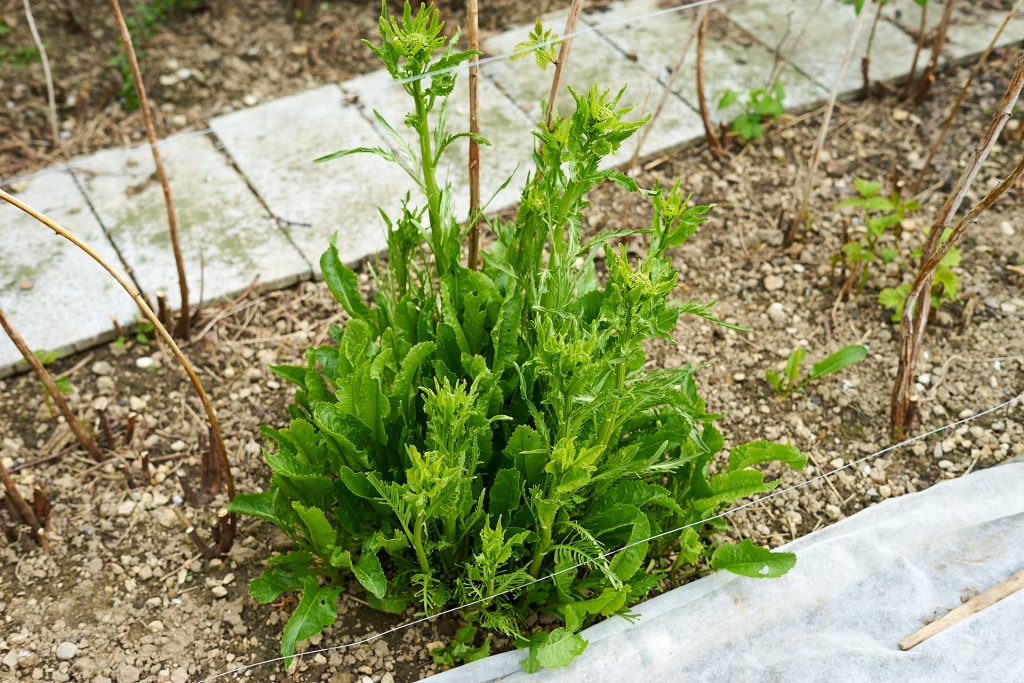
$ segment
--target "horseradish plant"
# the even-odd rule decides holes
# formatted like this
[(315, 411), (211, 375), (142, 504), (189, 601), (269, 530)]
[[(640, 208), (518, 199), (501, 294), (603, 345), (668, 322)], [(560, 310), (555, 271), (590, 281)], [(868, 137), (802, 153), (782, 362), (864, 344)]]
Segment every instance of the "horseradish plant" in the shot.
[[(302, 593), (281, 638), (283, 655), (336, 620), (335, 600), (342, 590), (361, 590), (370, 606), (389, 612), (431, 614), (462, 603), (467, 627), (443, 654), (449, 662), (484, 654), (487, 634), (501, 632), (529, 651), (523, 665), (528, 671), (565, 665), (585, 648), (580, 629), (603, 617), (622, 614), (658, 586), (670, 568), (699, 563), (756, 577), (781, 575), (795, 563), (794, 555), (718, 540), (726, 524), (712, 517), (737, 500), (775, 487), (752, 464), (778, 459), (800, 470), (806, 460), (794, 447), (757, 442), (736, 446), (722, 459), (723, 439), (698, 392), (693, 367), (646, 370), (646, 341), (670, 336), (682, 313), (717, 321), (704, 303), (669, 301), (678, 279), (665, 252), (686, 242), (711, 208), (692, 206), (678, 187), (642, 190), (626, 175), (600, 166), (644, 122), (625, 122), (619, 95), (600, 91), (572, 92), (576, 112), (535, 133), (537, 148), (516, 217), (489, 222), (494, 240), (478, 272), (459, 264), (464, 229), (453, 212), (450, 188), (436, 174), (443, 154), (462, 136), (445, 128), (445, 109), (458, 67), (473, 55), (452, 49), (433, 5), (413, 13), (407, 2), (402, 17), (390, 16), (382, 5), (380, 45), (369, 45), (409, 95), (413, 110), (403, 119), (412, 141), (375, 112), (395, 147), (339, 151), (323, 160), (359, 153), (375, 154), (398, 164), (419, 185), (423, 206), (407, 198), (399, 215), (387, 216), (389, 264), (373, 276), (374, 303), (365, 302), (355, 275), (332, 244), (320, 260), (327, 285), (348, 315), (347, 323), (331, 329), (332, 343), (309, 349), (303, 365), (273, 367), (274, 372), (298, 387), (287, 428), (262, 428), (270, 443), (265, 456), (272, 473), (267, 491), (236, 496), (229, 509), (270, 521), (282, 529), (295, 547), (268, 559), (266, 571), (249, 586), (255, 599), (268, 604), (288, 592)], [(641, 194), (653, 203), (650, 226), (583, 237), (580, 227), (589, 192), (607, 181)], [(611, 243), (628, 236), (647, 244), (644, 257), (633, 259)], [(533, 625), (539, 612), (560, 623), (549, 632)]]

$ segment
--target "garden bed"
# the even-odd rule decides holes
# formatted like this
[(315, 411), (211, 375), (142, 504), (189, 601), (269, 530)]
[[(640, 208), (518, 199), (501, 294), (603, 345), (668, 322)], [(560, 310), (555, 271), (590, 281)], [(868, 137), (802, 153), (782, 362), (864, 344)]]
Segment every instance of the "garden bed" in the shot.
[[(267, 525), (244, 518), (236, 545), (224, 560), (202, 560), (168, 505), (183, 493), (177, 477), (193, 481), (203, 431), (198, 408), (168, 354), (154, 345), (132, 341), (58, 361), (56, 371), (72, 369), (73, 405), (88, 413), (104, 405), (115, 426), (139, 413), (134, 445), (119, 462), (96, 466), (75, 450), (41, 464), (32, 461), (60, 453), (71, 440), (54, 434), (37, 382), (25, 375), (0, 381), (0, 434), (20, 484), (44, 484), (54, 509), (49, 554), (27, 542), (0, 548), (0, 607), (7, 623), (0, 648), (19, 679), (103, 681), (194, 680), (277, 655), (279, 634), (291, 605), (259, 606), (246, 595), (246, 583), (260, 572), (262, 559), (285, 540)], [(906, 177), (965, 74), (961, 69), (941, 76), (930, 102), (915, 110), (894, 97), (839, 108), (824, 161), (827, 188), (813, 206), (814, 228), (797, 247), (782, 250), (778, 213), (792, 202), (793, 180), (817, 132), (816, 119), (786, 117), (768, 130), (764, 143), (748, 146), (726, 165), (699, 147), (647, 161), (637, 179), (644, 187), (681, 180), (701, 203), (716, 203), (712, 218), (675, 257), (685, 299), (717, 299), (716, 314), (754, 329), (747, 335), (685, 317), (676, 332), (677, 345), (658, 344), (651, 353), (660, 367), (707, 363), (698, 376), (710, 409), (724, 414), (723, 430), (734, 444), (754, 438), (789, 439), (812, 457), (805, 472), (775, 471), (787, 486), (888, 445), (888, 398), (897, 359), (896, 330), (877, 301), (878, 286), (897, 284), (893, 276), (878, 278), (848, 303), (833, 306), (839, 289), (831, 261), (851, 220), (835, 204), (852, 194), (853, 177), (892, 182)], [(1018, 188), (973, 228), (963, 248), (961, 300), (940, 309), (918, 369), (921, 432), (1003, 401), (1024, 389), (1024, 279), (1008, 268), (1024, 258), (1024, 198)], [(323, 283), (305, 283), (291, 289), (247, 297), (210, 310), (189, 350), (218, 406), (240, 490), (256, 490), (266, 483), (257, 425), (282, 423), (291, 391), (266, 370), (271, 362), (292, 362), (342, 316)], [(1024, 453), (1024, 421), (1018, 406), (750, 508), (732, 517), (736, 535), (775, 547), (889, 497), (911, 492)], [(447, 617), (359, 647), (302, 659), (295, 681), (414, 681), (437, 670), (426, 650), (458, 629), (458, 618)], [(793, 347), (806, 342), (814, 359), (849, 343), (870, 346), (868, 360), (810, 386), (804, 395), (780, 400), (762, 377), (765, 369), (779, 367)], [(968, 150), (978, 138), (1012, 65), (998, 53), (970, 97), (946, 150)], [(340, 620), (311, 646), (332, 646), (412, 618), (385, 617), (363, 606), (358, 588), (339, 601)], [(599, 191), (587, 216), (589, 231), (650, 222), (638, 198), (607, 188)], [(936, 163), (945, 181), (912, 221), (925, 228), (965, 159), (945, 158)], [(988, 188), (1016, 151), (1006, 145), (994, 151), (975, 187)], [(142, 481), (139, 455), (144, 449), (155, 466), (153, 485)], [(251, 672), (252, 681), (283, 677), (278, 663)], [(206, 529), (213, 512), (186, 508), (192, 522)], [(77, 645), (70, 659), (57, 659), (56, 648), (65, 641)], [(1007, 135), (1021, 135), (1019, 114)]]

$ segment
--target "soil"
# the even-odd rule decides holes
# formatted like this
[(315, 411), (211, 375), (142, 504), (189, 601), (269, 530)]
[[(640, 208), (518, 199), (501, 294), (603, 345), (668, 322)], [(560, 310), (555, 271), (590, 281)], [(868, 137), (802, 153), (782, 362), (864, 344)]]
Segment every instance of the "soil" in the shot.
[[(241, 2), (162, 0), (123, 0), (125, 16), (138, 15), (140, 7), (160, 4), (192, 9), (171, 9), (151, 39), (138, 46), (143, 52), (142, 70), (160, 135), (206, 128), (211, 117), (320, 85), (338, 83), (379, 66), (360, 38), (376, 33), (381, 4), (365, 0), (248, 0)], [(120, 94), (122, 73), (110, 63), (121, 47), (108, 0), (35, 0), (32, 9), (52, 67), (62, 142), (56, 149), (50, 130), (45, 80), (39, 61), (26, 64), (0, 58), (0, 180), (32, 172), (66, 158), (116, 146), (137, 144), (145, 138), (140, 112), (126, 110)], [(551, 0), (493, 0), (480, 5), (480, 30), (496, 30), (532, 20), (554, 7)], [(0, 0), (0, 46), (10, 51), (31, 50), (33, 45), (21, 0)], [(438, 3), (449, 34), (464, 23), (465, 2), (442, 0)], [(292, 7), (310, 7), (303, 22), (296, 20)], [(391, 0), (392, 9), (401, 9), (401, 3)]]
[[(1, 454), (26, 496), (41, 485), (53, 506), (48, 553), (37, 548), (26, 533), (0, 547), (0, 671), (12, 680), (108, 682), (197, 680), (275, 656), (289, 604), (257, 605), (245, 591), (270, 551), (285, 548), (283, 537), (265, 524), (243, 519), (235, 545), (224, 559), (206, 560), (187, 536), (175, 507), (207, 538), (223, 494), (204, 507), (189, 505), (181, 481), (196, 485), (206, 438), (199, 405), (165, 349), (132, 339), (57, 362), (51, 367), (74, 383), (71, 406), (91, 424), (104, 409), (115, 433), (114, 458), (100, 465), (72, 446), (65, 426), (50, 417), (37, 382), (25, 374), (0, 381)], [(889, 267), (837, 306), (842, 274), (831, 263), (846, 234), (862, 229), (856, 216), (836, 207), (858, 176), (900, 187), (907, 181), (967, 71), (960, 69), (940, 76), (929, 102), (915, 110), (894, 95), (839, 107), (826, 150), (812, 227), (795, 248), (782, 249), (778, 215), (793, 202), (795, 179), (817, 133), (818, 117), (788, 115), (768, 128), (764, 142), (741, 147), (733, 140), (733, 159), (719, 162), (703, 145), (647, 161), (636, 177), (644, 187), (681, 181), (699, 203), (715, 203), (714, 217), (675, 255), (682, 299), (717, 300), (716, 314), (751, 328), (750, 334), (726, 330), (692, 317), (681, 321), (674, 344), (652, 345), (652, 365), (706, 364), (698, 374), (710, 410), (724, 414), (721, 427), (730, 444), (757, 438), (790, 440), (811, 456), (805, 472), (770, 470), (786, 487), (838, 468), (888, 445), (888, 398), (895, 372), (898, 333), (877, 300), (879, 290), (902, 280), (898, 267)], [(1018, 187), (970, 229), (958, 270), (964, 288), (957, 301), (944, 303), (929, 331), (916, 388), (919, 434), (1007, 400), (1024, 390), (1024, 278), (1014, 270), (1024, 257), (1024, 196)], [(267, 482), (258, 425), (282, 425), (291, 392), (266, 369), (273, 362), (293, 362), (343, 317), (322, 283), (307, 282), (287, 290), (253, 294), (208, 309), (188, 350), (217, 406), (239, 490), (257, 490)], [(882, 501), (1024, 455), (1024, 414), (1018, 404), (746, 509), (730, 518), (734, 533), (774, 547)], [(371, 643), (301, 659), (296, 674), (287, 678), (278, 662), (251, 670), (248, 679), (377, 683), (417, 680), (436, 671), (427, 650), (459, 627), (454, 617), (405, 629)], [(997, 53), (973, 89), (922, 200), (923, 208), (908, 220), (904, 247), (909, 252), (938, 208), (993, 110), (1012, 66), (1009, 53)], [(805, 345), (813, 361), (851, 342), (870, 346), (867, 360), (808, 386), (803, 394), (780, 399), (763, 379), (764, 369), (780, 367), (794, 346)], [(407, 621), (413, 616), (385, 617), (363, 606), (357, 590), (343, 593), (338, 623), (306, 647), (334, 646)], [(650, 222), (648, 208), (636, 197), (608, 187), (597, 192), (587, 217), (587, 230)], [(996, 181), (1020, 153), (1020, 112), (977, 179), (971, 201)], [(130, 415), (137, 416), (130, 444), (119, 442)], [(252, 12), (269, 11), (273, 3), (251, 2)], [(368, 288), (369, 265), (359, 275)]]

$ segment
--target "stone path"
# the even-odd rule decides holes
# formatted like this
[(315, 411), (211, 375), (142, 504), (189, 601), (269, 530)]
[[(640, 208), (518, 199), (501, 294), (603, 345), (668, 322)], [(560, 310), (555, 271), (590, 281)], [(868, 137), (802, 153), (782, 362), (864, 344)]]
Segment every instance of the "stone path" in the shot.
[[(415, 184), (396, 167), (364, 154), (316, 166), (311, 159), (347, 147), (393, 145), (371, 110), (375, 109), (399, 131), (406, 108), (404, 91), (392, 85), (384, 72), (375, 72), (212, 119), (209, 132), (178, 134), (161, 142), (178, 211), (192, 304), (234, 295), (256, 282), (259, 288), (281, 287), (319, 274), (319, 258), (333, 234), (345, 261), (354, 263), (385, 249), (385, 234), (377, 206), (393, 214)], [(77, 233), (113, 263), (130, 272), (144, 294), (164, 291), (175, 307), (179, 299), (162, 198), (148, 149), (103, 151), (42, 172), (10, 186), (21, 198)], [(851, 8), (833, 0), (745, 0), (712, 6), (730, 20), (728, 37), (710, 34), (706, 48), (707, 94), (712, 105), (727, 87), (741, 94), (766, 85), (774, 72), (785, 86), (787, 110), (806, 110), (822, 102), (832, 85), (855, 17)], [(32, 348), (72, 352), (114, 337), (114, 318), (125, 326), (137, 317), (132, 303), (95, 264), (6, 204), (0, 210), (0, 302)], [(566, 84), (584, 90), (596, 81), (609, 87), (629, 84), (625, 101), (641, 103), (636, 115), (653, 110), (692, 27), (693, 10), (644, 18), (660, 9), (659, 0), (622, 0), (582, 18), (581, 29), (595, 29), (575, 39)], [(513, 206), (530, 165), (531, 132), (551, 80), (528, 59), (487, 63), (481, 77), (482, 133), (496, 144), (482, 149), (482, 196), (487, 199), (513, 173), (513, 182), (490, 203), (491, 212)], [(900, 80), (909, 70), (920, 9), (909, 0), (898, 0), (885, 9), (874, 40), (871, 76), (884, 80)], [(648, 157), (702, 138), (693, 82), (693, 46), (678, 82), (640, 152)], [(960, 2), (949, 35), (946, 59), (964, 60), (982, 51), (1002, 19), (1001, 14)], [(456, 207), (463, 212), (469, 203), (464, 144), (446, 165)], [(484, 39), (487, 54), (510, 53), (531, 29), (525, 25)], [(464, 77), (449, 107), (449, 119), (459, 126), (468, 118)], [(6, 337), (0, 339), (0, 377), (14, 370), (20, 355)], [(867, 42), (866, 30), (852, 69), (843, 84), (844, 95), (854, 95), (861, 85), (859, 63)], [(1009, 25), (1000, 42), (1008, 45), (1024, 36), (1024, 16)], [(542, 18), (556, 32), (564, 25), (564, 11)], [(610, 163), (626, 163), (636, 150), (627, 144)], [(940, 18), (942, 3), (930, 0), (929, 27)], [(712, 115), (727, 122), (739, 112), (738, 105)], [(572, 104), (567, 94), (560, 99), (563, 111)]]

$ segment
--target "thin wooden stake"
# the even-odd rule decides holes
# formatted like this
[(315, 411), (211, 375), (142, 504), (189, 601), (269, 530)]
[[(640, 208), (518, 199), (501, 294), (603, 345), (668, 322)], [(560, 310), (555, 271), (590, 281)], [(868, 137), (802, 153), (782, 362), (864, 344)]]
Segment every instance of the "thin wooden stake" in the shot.
[(1024, 87), (1024, 51), (1020, 51), (1014, 72), (992, 121), (975, 148), (953, 191), (939, 212), (930, 230), (922, 251), (921, 263), (906, 300), (901, 325), (901, 346), (896, 378), (891, 395), (890, 418), (891, 434), (898, 439), (909, 429), (913, 418), (910, 402), (910, 394), (917, 361), (927, 324), (932, 275), (936, 266), (961, 237), (967, 225), (998, 199), (1016, 180), (1024, 169), (1024, 158), (1002, 183), (990, 192), (957, 225), (946, 241), (941, 240), (947, 225), (964, 200), (974, 180), (1002, 132)]
[(696, 86), (699, 109), (707, 140), (712, 151), (717, 156), (723, 159), (727, 156), (712, 122), (707, 104), (704, 83), (704, 50), (706, 33), (709, 14), (709, 8), (706, 4), (700, 8), (697, 31), (696, 80)]
[(155, 128), (133, 42), (118, 0), (110, 0), (122, 41), (132, 72), (135, 86), (157, 175), (162, 188), (167, 212), (169, 233), (173, 251), (179, 284), (180, 304), (180, 316), (174, 328), (175, 335), (181, 338), (187, 339), (190, 331), (191, 318), (189, 312), (189, 292), (180, 244), (177, 219), (170, 186), (159, 149)]
[(844, 56), (829, 96), (819, 134), (815, 141), (804, 177), (797, 210), (784, 238), (784, 245), (789, 247), (795, 240), (798, 232), (806, 225), (811, 195), (814, 188), (821, 151), (824, 146), (836, 102), (866, 18), (868, 13), (861, 11), (849, 39)]
[[(547, 112), (544, 126), (548, 131), (552, 127), (556, 110), (557, 98), (561, 88), (565, 66), (568, 61), (572, 37), (562, 39), (556, 63), (547, 105)], [(563, 36), (571, 36), (575, 31), (576, 24), (583, 6), (583, 0), (572, 0), (568, 17), (564, 29)]]
[(152, 323), (157, 334), (168, 346), (188, 377), (203, 406), (213, 436), (224, 473), (227, 495), (230, 500), (235, 497), (235, 487), (219, 423), (213, 405), (192, 365), (163, 324), (159, 320), (139, 291), (94, 250), (75, 235), (48, 217), (1, 189), (0, 199), (18, 208), (81, 249), (108, 272), (134, 300), (147, 320)]
[[(479, 143), (471, 136), (469, 142), (469, 172), (470, 194), (469, 219), (470, 224), (467, 268), (474, 270), (478, 268), (480, 241), (480, 160)], [(471, 135), (479, 135), (480, 131), (479, 123), (478, 94), (479, 69), (478, 56), (474, 55), (471, 60), (469, 71), (469, 89), (470, 131)], [(468, 46), (471, 51), (479, 52), (478, 0), (467, 0), (467, 18)]]
[(54, 146), (58, 148), (62, 146), (62, 141), (60, 137), (54, 87), (51, 69), (45, 46), (38, 32), (29, 0), (23, 0), (24, 9), (28, 26), (35, 45), (39, 53), (47, 91), (49, 114), (49, 119)]
[(923, 165), (910, 189), (911, 196), (919, 193), (935, 155), (942, 144), (961, 108), (971, 84), (987, 61), (997, 42), (1009, 23), (1024, 4), (1024, 0), (1018, 0), (1007, 13), (997, 31), (965, 80), (952, 107), (930, 147)]
[(932, 622), (899, 643), (900, 650), (907, 651), (919, 644), (952, 626), (976, 614), (1024, 588), (1024, 570), (1004, 582), (999, 584), (972, 598), (960, 606), (952, 610), (942, 617)]
[(31, 350), (9, 320), (4, 310), (0, 307), (0, 325), (17, 348), (27, 363), (32, 369), (54, 402), (70, 428), (79, 442), (96, 462), (103, 462), (105, 458), (101, 450), (94, 439), (82, 426), (74, 415), (50, 374)]

